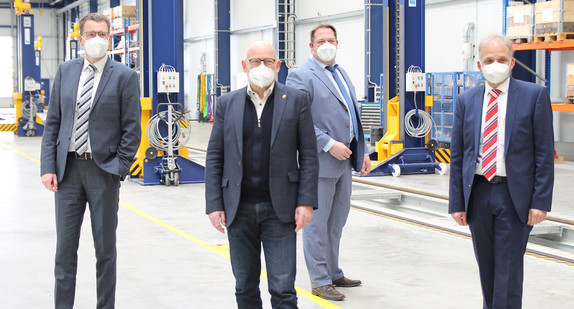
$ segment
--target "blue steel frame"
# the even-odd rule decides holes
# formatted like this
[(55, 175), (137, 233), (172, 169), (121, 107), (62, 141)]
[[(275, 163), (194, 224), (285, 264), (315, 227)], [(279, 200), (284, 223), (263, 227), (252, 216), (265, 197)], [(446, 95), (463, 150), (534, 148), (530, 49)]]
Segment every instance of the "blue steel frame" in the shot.
[(285, 51), (286, 49), (286, 45), (285, 24), (288, 15), (295, 12), (289, 12), (289, 9), (287, 5), (287, 11), (285, 11), (285, 6), (280, 1), (289, 3), (294, 0), (275, 0), (276, 10), (276, 19), (278, 23), (278, 26), (275, 31), (278, 46), (278, 58), (282, 61), (280, 70), (278, 74), (277, 78), (280, 83), (285, 83), (288, 73), (288, 69), (285, 63), (286, 55)]
[(376, 79), (383, 73), (384, 67), (384, 58), (385, 54), (384, 43), (384, 10), (386, 6), (388, 9), (388, 0), (365, 0), (365, 29), (370, 29), (370, 31), (365, 31), (365, 102), (377, 102), (381, 98), (376, 98), (373, 84), (376, 83)]
[[(158, 104), (168, 102), (167, 94), (158, 94), (157, 73), (162, 64), (171, 65), (180, 75), (180, 93), (169, 94), (169, 100), (173, 103), (184, 103), (184, 77), (183, 18), (183, 0), (148, 0), (142, 2), (142, 18), (140, 29), (143, 33), (143, 42), (140, 42), (143, 52), (144, 65), (140, 73), (144, 80), (144, 86), (142, 90), (143, 96), (152, 98), (152, 115), (164, 110), (158, 110)], [(181, 170), (180, 177), (180, 183), (204, 182), (204, 167), (177, 154), (176, 163)], [(144, 172), (143, 185), (150, 185), (161, 184), (160, 180), (163, 175), (157, 171), (164, 157), (158, 155), (157, 159), (144, 159)], [(163, 136), (168, 135), (162, 131)], [(150, 75), (152, 79), (150, 84)]]
[[(24, 89), (24, 81), (26, 77), (32, 77), (37, 82), (41, 82), (40, 61), (40, 51), (35, 51), (34, 19), (34, 15), (30, 14), (17, 15), (18, 28), (19, 30), (17, 42), (18, 46), (19, 60), (18, 66), (19, 68), (17, 73), (20, 74), (17, 87), (19, 93), (22, 93), (22, 105), (29, 97)], [(35, 132), (35, 136), (42, 136), (44, 127), (40, 124), (34, 122)], [(18, 125), (16, 134), (19, 136), (26, 136), (26, 132), (24, 130), (24, 124), (19, 124), (17, 120)], [(43, 110), (43, 106), (38, 106), (39, 110)]]
[[(215, 21), (215, 38), (216, 44), (215, 57), (216, 61), (215, 76), (216, 97), (220, 96), (230, 90), (231, 81), (230, 64), (230, 0), (217, 0), (215, 7), (216, 20)], [(226, 89), (222, 94), (222, 88)]]

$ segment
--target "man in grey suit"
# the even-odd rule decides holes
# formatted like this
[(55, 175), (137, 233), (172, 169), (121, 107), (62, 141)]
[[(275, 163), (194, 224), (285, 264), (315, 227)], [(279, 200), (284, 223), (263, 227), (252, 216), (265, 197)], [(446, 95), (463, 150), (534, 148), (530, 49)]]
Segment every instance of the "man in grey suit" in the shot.
[(82, 222), (87, 202), (91, 215), (91, 224), (97, 261), (97, 308), (115, 308), (116, 270), (116, 234), (120, 181), (128, 172), (140, 143), (141, 134), (140, 117), (141, 113), (138, 76), (134, 71), (107, 58), (108, 41), (110, 37), (110, 22), (103, 14), (93, 13), (81, 18), (79, 40), (86, 52), (86, 57), (67, 61), (59, 66), (53, 85), (41, 151), (41, 179), (45, 187), (55, 193), (56, 224), (57, 240), (55, 263), (55, 308), (72, 308), (74, 303), (77, 265), (77, 253)]
[(303, 92), (274, 82), (281, 64), (271, 43), (259, 41), (250, 45), (242, 65), (249, 78), (249, 85), (219, 98), (206, 156), (206, 211), (213, 226), (221, 232), (227, 227), (232, 268), (236, 281), (236, 300), (239, 308), (262, 308), (259, 286), (261, 245), (264, 251), (268, 276), (268, 285), (273, 308), (297, 308), (297, 298), (294, 286), (296, 271), (296, 233), (310, 222), (317, 204), (318, 164), (316, 150), (316, 140), (312, 138), (313, 128), (309, 96)]
[(319, 161), (319, 207), (308, 227), (304, 230), (303, 239), (305, 258), (311, 281), (313, 294), (329, 300), (343, 300), (345, 296), (333, 287), (353, 287), (361, 284), (360, 280), (346, 278), (338, 263), (340, 238), (350, 210), (350, 202), (352, 179), (351, 168), (363, 175), (370, 173), (370, 163), (359, 114), (354, 87), (345, 71), (335, 61), (338, 43), (336, 29), (331, 25), (320, 25), (311, 30), (311, 56), (303, 65), (290, 73), (287, 79), (286, 85), (303, 90), (311, 95), (313, 116)]

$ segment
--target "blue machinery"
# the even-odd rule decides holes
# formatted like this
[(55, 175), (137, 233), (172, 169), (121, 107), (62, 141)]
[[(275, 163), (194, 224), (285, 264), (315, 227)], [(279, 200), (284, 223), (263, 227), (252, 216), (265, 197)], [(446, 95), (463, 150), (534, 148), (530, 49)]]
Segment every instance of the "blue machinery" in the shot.
[(23, 10), (16, 8), (17, 16), (17, 51), (18, 92), (14, 97), (16, 112), (17, 128), (16, 132), (18, 136), (42, 136), (44, 129), (41, 118), (36, 114), (44, 109), (43, 103), (44, 98), (40, 83), (41, 77), (40, 67), (41, 55), (41, 38), (37, 38), (39, 43), (35, 44), (34, 29), (34, 16), (30, 11), (29, 3), (28, 8)]
[[(143, 51), (143, 59), (141, 76), (143, 93), (142, 104), (142, 132), (144, 132), (149, 121), (154, 117), (160, 117), (157, 126), (161, 141), (168, 149), (164, 150), (152, 145), (148, 139), (143, 138), (137, 155), (137, 159), (130, 171), (131, 179), (144, 185), (178, 185), (182, 183), (195, 183), (204, 181), (204, 167), (188, 159), (188, 152), (180, 140), (174, 137), (177, 131), (186, 126), (183, 114), (183, 95), (179, 93), (179, 89), (184, 89), (183, 79), (179, 79), (179, 72), (183, 72), (183, 1), (171, 0), (143, 0), (140, 9), (141, 15), (140, 41)], [(174, 88), (164, 88), (167, 85)]]
[[(425, 101), (424, 91), (407, 92), (406, 85), (407, 81), (405, 66), (417, 66), (424, 73), (424, 23), (424, 1), (418, 0), (366, 0), (366, 26), (367, 30), (366, 39), (366, 86), (367, 102), (375, 101), (375, 94), (380, 91), (372, 81), (371, 77), (381, 75), (381, 83), (380, 88), (382, 104), (388, 104), (388, 108), (384, 112), (398, 127), (398, 131), (393, 133), (385, 127), (387, 134), (377, 144), (376, 148), (381, 150), (370, 153), (370, 158), (373, 163), (370, 176), (435, 173), (436, 169), (444, 173), (445, 167), (435, 162), (432, 154), (425, 146), (425, 137), (411, 137), (405, 130), (405, 117), (410, 111), (415, 109), (415, 102), (419, 102), (419, 110), (414, 111), (416, 115), (413, 120), (416, 126), (418, 121), (419, 111), (424, 111)], [(393, 135), (389, 143), (382, 145), (383, 141), (389, 134)], [(374, 34), (381, 34), (381, 37), (375, 37)]]

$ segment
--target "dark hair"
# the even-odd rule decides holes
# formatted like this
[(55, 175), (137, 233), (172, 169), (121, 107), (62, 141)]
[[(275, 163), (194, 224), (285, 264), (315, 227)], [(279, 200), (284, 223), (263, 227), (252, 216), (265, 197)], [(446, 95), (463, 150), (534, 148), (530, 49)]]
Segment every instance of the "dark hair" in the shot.
[(95, 21), (96, 22), (100, 22), (105, 21), (108, 27), (108, 31), (110, 31), (111, 27), (110, 20), (104, 15), (100, 13), (90, 13), (82, 18), (79, 23), (79, 28), (80, 34), (83, 34), (84, 26), (85, 22), (89, 20)]
[(334, 26), (333, 26), (329, 24), (319, 24), (319, 25), (312, 29), (310, 33), (310, 39), (312, 44), (314, 41), (315, 36), (315, 32), (319, 29), (323, 28), (327, 29), (331, 29), (334, 33), (335, 37), (336, 40), (337, 38), (337, 32)]

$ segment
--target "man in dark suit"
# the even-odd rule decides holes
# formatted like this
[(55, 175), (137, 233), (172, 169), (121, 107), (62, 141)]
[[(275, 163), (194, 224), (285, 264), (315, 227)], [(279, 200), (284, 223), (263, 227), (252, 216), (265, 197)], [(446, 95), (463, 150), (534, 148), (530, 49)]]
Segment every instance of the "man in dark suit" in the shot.
[(260, 255), (262, 244), (265, 255), (272, 308), (297, 308), (297, 299), (294, 287), (296, 271), (296, 233), (310, 222), (317, 204), (317, 183), (318, 165), (316, 151), (316, 140), (308, 137), (313, 135), (313, 124), (311, 116), (309, 96), (303, 92), (274, 82), (280, 67), (273, 46), (266, 42), (255, 42), (248, 49), (242, 65), (249, 78), (249, 85), (221, 97), (218, 102), (206, 158), (206, 211), (213, 226), (222, 233), (227, 226), (232, 269), (236, 280), (236, 297), (238, 308), (262, 308), (259, 286), (261, 267)]
[(116, 234), (120, 181), (128, 172), (140, 143), (141, 134), (140, 121), (139, 84), (136, 72), (107, 58), (108, 41), (110, 37), (110, 23), (105, 15), (95, 13), (85, 16), (80, 22), (80, 43), (86, 51), (86, 57), (67, 61), (59, 66), (52, 89), (50, 104), (46, 120), (41, 152), (41, 176), (44, 186), (55, 193), (57, 244), (55, 262), (55, 308), (72, 308), (74, 303), (77, 263), (77, 253), (82, 222), (87, 202), (91, 213), (91, 224), (97, 261), (97, 308), (114, 308), (116, 281)]
[(347, 278), (339, 266), (339, 246), (343, 228), (349, 215), (352, 183), (352, 168), (364, 176), (370, 172), (370, 161), (359, 114), (359, 110), (354, 87), (348, 75), (335, 61), (338, 43), (336, 29), (331, 25), (319, 25), (312, 30), (310, 46), (312, 55), (303, 65), (289, 74), (286, 84), (309, 93), (312, 101), (312, 109), (319, 161), (319, 208), (309, 226), (304, 230), (303, 239), (305, 259), (311, 281), (313, 294), (329, 300), (343, 300), (345, 295), (336, 290), (333, 286), (348, 287), (360, 286), (361, 281)]
[(510, 74), (515, 62), (511, 43), (503, 36), (491, 35), (482, 40), (479, 46), (479, 58), (478, 67), (487, 81), (486, 85), (477, 86), (462, 93), (457, 99), (451, 145), (451, 165), (449, 195), (449, 212), (459, 225), (469, 225), (472, 235), (475, 253), (479, 268), (483, 297), (483, 308), (520, 308), (522, 300), (523, 272), (523, 259), (532, 226), (543, 221), (551, 207), (554, 174), (552, 113), (548, 92), (544, 87), (512, 78)]

